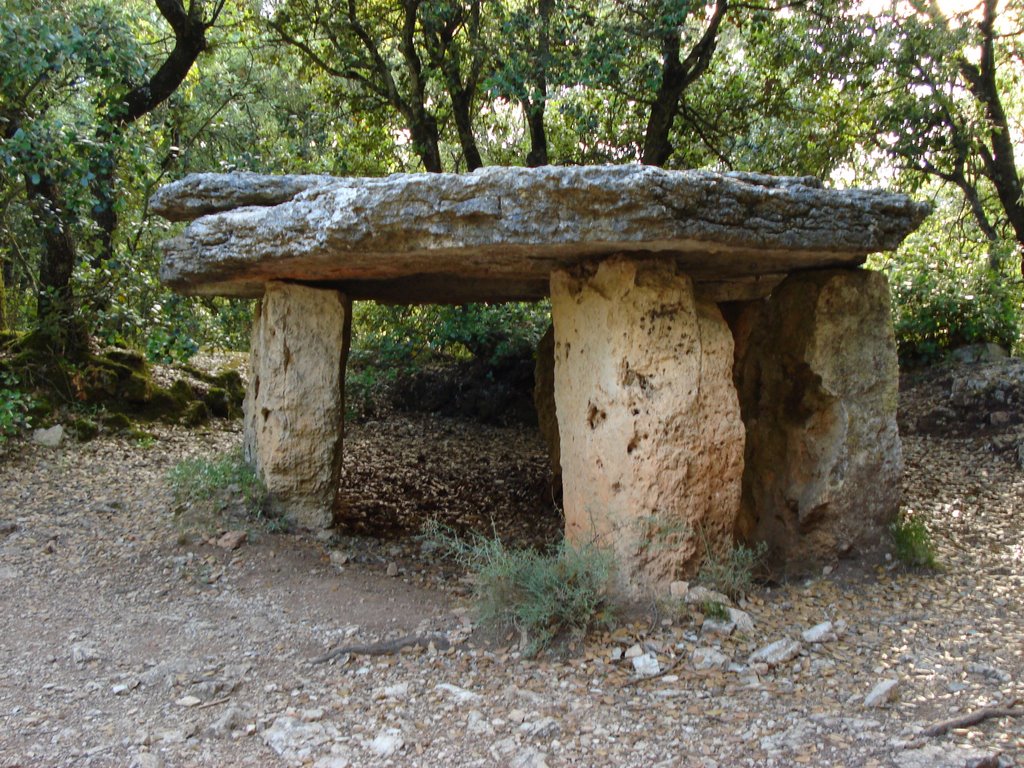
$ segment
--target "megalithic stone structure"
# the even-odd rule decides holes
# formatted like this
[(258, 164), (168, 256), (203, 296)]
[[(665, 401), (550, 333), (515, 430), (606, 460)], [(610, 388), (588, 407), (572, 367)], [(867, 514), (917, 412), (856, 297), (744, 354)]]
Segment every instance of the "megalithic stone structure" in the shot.
[(488, 168), (469, 174), (400, 175), (379, 179), (199, 174), (162, 188), (152, 199), (152, 209), (172, 220), (192, 220), (181, 234), (164, 244), (163, 281), (188, 294), (263, 297), (253, 336), (252, 381), (246, 404), (246, 454), (262, 474), (274, 501), (295, 520), (310, 529), (329, 526), (341, 452), (343, 377), (351, 299), (450, 303), (551, 298), (554, 327), (550, 366), (568, 538), (615, 551), (621, 587), (634, 596), (662, 591), (672, 580), (694, 574), (707, 548), (726, 548), (737, 533), (748, 541), (766, 540), (779, 567), (794, 570), (873, 545), (898, 508), (900, 457), (895, 421), (895, 354), (883, 276), (858, 269), (868, 253), (895, 248), (927, 215), (927, 206), (884, 191), (826, 190), (816, 179), (669, 171), (639, 166)]

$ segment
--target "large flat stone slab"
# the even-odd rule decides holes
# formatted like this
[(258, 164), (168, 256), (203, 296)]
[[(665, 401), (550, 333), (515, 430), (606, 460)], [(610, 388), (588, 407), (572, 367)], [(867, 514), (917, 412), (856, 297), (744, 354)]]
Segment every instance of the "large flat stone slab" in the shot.
[(258, 297), (271, 279), (332, 284), (353, 298), (372, 298), (399, 302), (534, 299), (548, 295), (550, 272), (614, 254), (658, 255), (699, 283), (706, 281), (720, 300), (767, 293), (781, 275), (797, 269), (859, 265), (868, 253), (893, 248), (922, 221), (929, 208), (904, 196), (876, 191), (823, 189), (818, 180), (627, 166), (516, 168), (489, 167), (470, 174), (421, 174), (372, 179), (317, 177), (272, 177), (241, 173), (192, 176), (161, 189), (152, 200), (153, 211), (171, 219), (194, 219), (181, 235), (165, 243), (161, 278), (177, 291), (194, 294)]

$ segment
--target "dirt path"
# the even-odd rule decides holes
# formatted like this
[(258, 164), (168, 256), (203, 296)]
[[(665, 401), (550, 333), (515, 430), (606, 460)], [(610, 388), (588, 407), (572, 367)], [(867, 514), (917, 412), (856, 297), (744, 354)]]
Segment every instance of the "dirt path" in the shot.
[[(22, 443), (0, 468), (0, 767), (73, 766), (361, 766), (365, 765), (670, 766), (964, 766), (971, 757), (992, 757), (988, 765), (1024, 764), (1024, 719), (994, 719), (935, 739), (921, 734), (926, 725), (978, 707), (1024, 697), (1024, 474), (1009, 457), (989, 452), (985, 440), (905, 436), (908, 476), (907, 506), (925, 517), (935, 536), (943, 569), (919, 575), (884, 565), (867, 573), (844, 566), (808, 581), (760, 591), (742, 606), (754, 620), (754, 631), (726, 637), (704, 634), (689, 612), (666, 613), (590, 641), (582, 657), (564, 662), (522, 660), (515, 651), (479, 648), (471, 634), (461, 576), (433, 562), (419, 542), (402, 537), (370, 542), (350, 531), (330, 542), (287, 535), (259, 536), (232, 553), (206, 543), (180, 542), (163, 477), (184, 456), (215, 454), (241, 442), (235, 428), (198, 434), (169, 428), (149, 447), (110, 437), (51, 450)], [(307, 660), (336, 645), (426, 632), (445, 632), (453, 646), (384, 656), (357, 656), (314, 667)], [(538, 466), (519, 430), (471, 431), (491, 443), (495, 477), (531, 486)], [(403, 429), (430, 430), (428, 421), (412, 421), (350, 434), (351, 446), (362, 444), (366, 463), (350, 468), (354, 491), (378, 481), (389, 441)], [(822, 643), (802, 642), (798, 656), (774, 666), (747, 663), (752, 652), (774, 641), (791, 638), (828, 619), (840, 636)], [(613, 661), (634, 645), (655, 654), (662, 668), (681, 660), (667, 675), (635, 685), (631, 661)], [(435, 498), (421, 489), (443, 484), (426, 459), (402, 495), (444, 508), (447, 492), (440, 486)], [(481, 448), (470, 444), (444, 465), (448, 476), (463, 477), (480, 464)], [(528, 493), (501, 504), (523, 503), (520, 522), (508, 533), (548, 530), (551, 515), (530, 520)], [(898, 680), (892, 702), (866, 708), (864, 697), (884, 679)], [(432, 440), (462, 445), (461, 428), (448, 422)], [(701, 669), (694, 657), (714, 660), (720, 652), (722, 665)]]

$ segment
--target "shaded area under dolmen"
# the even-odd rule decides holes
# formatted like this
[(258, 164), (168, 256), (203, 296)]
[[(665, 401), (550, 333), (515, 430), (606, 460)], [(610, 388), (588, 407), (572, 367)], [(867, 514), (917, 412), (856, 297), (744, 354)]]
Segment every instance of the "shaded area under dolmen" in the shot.
[(534, 169), (488, 168), (468, 175), (428, 174), (361, 180), (240, 174), (190, 176), (157, 192), (153, 209), (172, 220), (193, 219), (182, 234), (166, 243), (161, 279), (183, 293), (260, 297), (246, 406), (246, 454), (266, 481), (274, 504), (301, 526), (329, 527), (342, 459), (343, 381), (354, 298), (413, 303), (551, 298), (553, 331), (538, 357), (542, 430), (562, 472), (566, 537), (611, 548), (617, 557), (620, 586), (634, 595), (657, 592), (695, 572), (707, 547), (728, 547), (736, 534), (747, 541), (766, 541), (776, 566), (794, 571), (876, 546), (898, 508), (902, 461), (896, 418), (898, 372), (885, 277), (859, 268), (868, 253), (895, 248), (927, 215), (927, 206), (884, 191), (826, 190), (815, 180), (620, 166)]

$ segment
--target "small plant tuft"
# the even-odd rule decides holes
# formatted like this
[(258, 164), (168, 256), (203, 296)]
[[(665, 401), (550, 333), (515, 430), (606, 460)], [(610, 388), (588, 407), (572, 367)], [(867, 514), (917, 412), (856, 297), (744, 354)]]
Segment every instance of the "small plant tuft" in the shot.
[(255, 472), (244, 460), (240, 448), (219, 457), (211, 459), (188, 459), (177, 464), (169, 473), (167, 479), (176, 503), (175, 515), (183, 527), (219, 528), (226, 518), (259, 522), (271, 530), (281, 530), (283, 521), (266, 517), (264, 508), (266, 488)]
[(701, 535), (704, 540), (705, 557), (698, 574), (698, 581), (708, 587), (724, 594), (732, 600), (736, 600), (746, 595), (753, 586), (754, 574), (767, 552), (766, 542), (759, 542), (753, 549), (738, 543), (724, 554), (717, 553), (708, 544), (706, 536), (702, 531)]
[(890, 527), (896, 556), (901, 562), (910, 567), (933, 569), (937, 568), (937, 562), (935, 550), (930, 533), (922, 520), (916, 517), (910, 517), (901, 513)]
[(581, 639), (592, 628), (612, 625), (613, 615), (608, 590), (614, 560), (609, 553), (592, 546), (576, 547), (563, 540), (551, 554), (542, 554), (533, 549), (509, 549), (497, 537), (489, 538), (474, 533), (466, 540), (434, 521), (425, 527), (424, 537), (433, 541), (471, 572), (474, 582), (474, 596), (479, 619), (483, 626), (497, 630), (515, 629), (520, 632), (524, 654), (534, 656), (549, 649), (558, 641), (570, 643)]
[(707, 617), (722, 622), (728, 622), (730, 619), (730, 615), (726, 606), (722, 602), (708, 600), (702, 604), (702, 613)]

